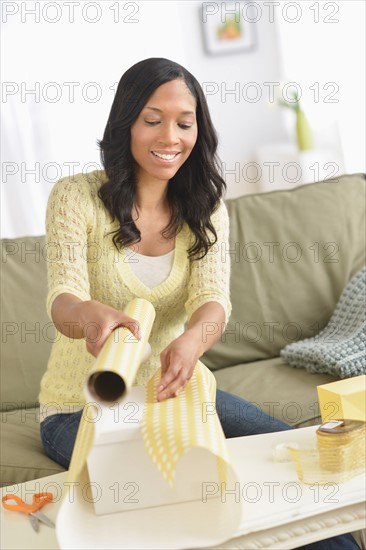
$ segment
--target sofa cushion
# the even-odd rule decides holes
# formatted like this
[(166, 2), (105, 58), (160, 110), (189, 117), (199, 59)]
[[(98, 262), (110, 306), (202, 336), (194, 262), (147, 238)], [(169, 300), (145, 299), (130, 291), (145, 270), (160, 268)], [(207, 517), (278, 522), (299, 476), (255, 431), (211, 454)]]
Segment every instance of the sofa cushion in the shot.
[(46, 368), (52, 342), (56, 334), (55, 329), (47, 316), (45, 304), (46, 302), (47, 286), (45, 237), (24, 237), (12, 240), (8, 239), (2, 240), (1, 292), (2, 339), (1, 356), (1, 397), (2, 409), (8, 410), (20, 406), (34, 407), (38, 397), (41, 377)]
[(297, 427), (304, 427), (308, 425), (320, 424), (321, 421), (316, 386), (332, 382), (338, 379), (326, 374), (310, 374), (301, 369), (297, 370), (291, 368), (280, 358), (251, 362), (217, 370), (214, 372), (218, 388), (227, 391), (255, 404), (266, 413), (284, 422)]
[(365, 263), (365, 175), (355, 174), (340, 177), (283, 191), (276, 191), (226, 200), (230, 219), (230, 250), (222, 250), (222, 261), (227, 261), (230, 253), (232, 269), (231, 281), (232, 313), (225, 333), (220, 340), (202, 359), (211, 370), (278, 356), (281, 348), (292, 342), (316, 335), (327, 323), (347, 282)]
[(366, 267), (365, 267), (353, 277), (344, 290), (332, 316), (328, 324), (318, 335), (290, 344), (281, 350), (281, 356), (292, 368), (304, 368), (309, 372), (328, 373), (341, 378), (346, 378), (366, 374), (366, 311), (365, 307), (366, 291)]
[(43, 449), (40, 437), (39, 418), (39, 408), (27, 409), (23, 408), (21, 409), (1, 413), (1, 437), (0, 460), (1, 465), (0, 478), (0, 482), (1, 486), (11, 485), (55, 474), (65, 470), (64, 468), (46, 456)]

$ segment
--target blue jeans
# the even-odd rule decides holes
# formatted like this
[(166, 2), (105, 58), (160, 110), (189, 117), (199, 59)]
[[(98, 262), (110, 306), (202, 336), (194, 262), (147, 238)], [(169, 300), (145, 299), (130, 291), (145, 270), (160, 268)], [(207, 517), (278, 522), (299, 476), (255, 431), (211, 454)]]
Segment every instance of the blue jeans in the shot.
[(56, 414), (47, 417), (41, 422), (40, 429), (42, 442), (46, 455), (68, 470), (75, 441), (83, 410), (74, 413)]
[(216, 393), (216, 410), (226, 438), (231, 438), (252, 435), (256, 435), (293, 429), (291, 426), (266, 414), (255, 405), (236, 396), (218, 389)]
[[(230, 438), (251, 435), (255, 435), (272, 432), (290, 430), (292, 427), (274, 418), (269, 416), (254, 405), (236, 396), (217, 389), (216, 400), (216, 409), (226, 438)], [(57, 414), (47, 417), (41, 424), (41, 437), (44, 449), (47, 455), (67, 469), (69, 466), (78, 428), (83, 411), (73, 413), (65, 414)], [(303, 546), (300, 550), (360, 550), (352, 535), (346, 534)]]

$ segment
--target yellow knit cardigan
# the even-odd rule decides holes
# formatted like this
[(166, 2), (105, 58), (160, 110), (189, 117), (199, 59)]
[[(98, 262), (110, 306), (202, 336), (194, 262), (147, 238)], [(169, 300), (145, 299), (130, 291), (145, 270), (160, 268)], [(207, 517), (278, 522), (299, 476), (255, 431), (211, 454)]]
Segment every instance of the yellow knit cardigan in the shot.
[[(118, 222), (112, 222), (110, 215), (97, 195), (98, 189), (107, 179), (103, 170), (89, 173), (66, 177), (57, 182), (49, 197), (46, 220), (48, 271), (48, 286), (47, 309), (49, 316), (53, 300), (61, 293), (70, 293), (84, 300), (94, 299), (120, 310), (135, 297), (145, 298), (152, 303), (156, 311), (156, 317), (150, 339), (152, 350), (150, 357), (139, 369), (135, 383), (144, 386), (160, 366), (159, 354), (169, 343), (183, 332), (186, 321), (202, 305), (211, 301), (219, 302), (224, 308), (227, 322), (231, 309), (229, 293), (230, 261), (228, 251), (228, 214), (223, 201), (211, 217), (219, 240), (203, 260), (190, 261), (187, 256), (187, 250), (193, 242), (193, 235), (186, 224), (176, 237), (174, 261), (170, 274), (162, 283), (153, 288), (146, 287), (135, 275), (129, 264), (135, 260), (133, 254), (125, 249), (118, 252), (109, 233), (118, 228)], [(63, 408), (84, 406), (83, 385), (95, 359), (87, 352), (84, 339), (72, 339), (58, 333), (52, 347), (47, 369), (42, 379), (39, 400), (42, 405), (53, 406)], [(90, 326), (91, 333), (97, 335), (96, 327)], [(207, 330), (214, 330), (210, 325)]]

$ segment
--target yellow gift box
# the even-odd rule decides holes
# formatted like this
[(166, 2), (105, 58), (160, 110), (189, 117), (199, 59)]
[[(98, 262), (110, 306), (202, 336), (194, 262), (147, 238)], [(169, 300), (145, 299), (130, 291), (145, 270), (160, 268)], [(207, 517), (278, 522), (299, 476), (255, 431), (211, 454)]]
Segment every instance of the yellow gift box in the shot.
[(323, 423), (332, 419), (345, 419), (360, 420), (366, 423), (366, 375), (363, 375), (346, 379), (318, 386), (317, 389), (321, 415)]

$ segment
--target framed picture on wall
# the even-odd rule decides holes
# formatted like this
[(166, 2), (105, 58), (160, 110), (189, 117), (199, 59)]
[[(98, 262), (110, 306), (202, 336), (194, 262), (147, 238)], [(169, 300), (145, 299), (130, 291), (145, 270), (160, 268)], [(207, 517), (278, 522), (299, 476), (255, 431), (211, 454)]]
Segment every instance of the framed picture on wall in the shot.
[(256, 46), (256, 39), (255, 26), (258, 15), (255, 3), (246, 1), (239, 2), (203, 2), (200, 9), (204, 47), (207, 54), (212, 55), (218, 55), (252, 51)]

